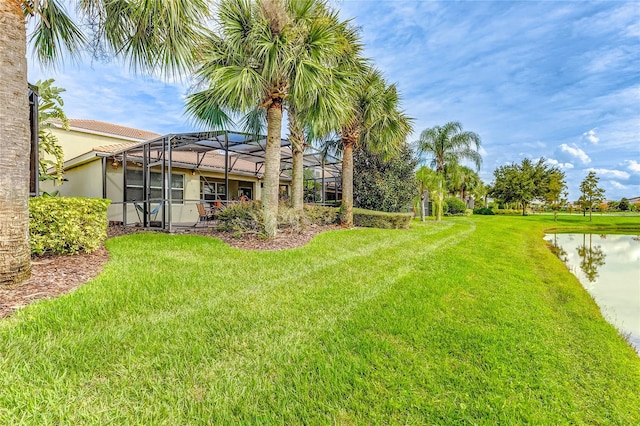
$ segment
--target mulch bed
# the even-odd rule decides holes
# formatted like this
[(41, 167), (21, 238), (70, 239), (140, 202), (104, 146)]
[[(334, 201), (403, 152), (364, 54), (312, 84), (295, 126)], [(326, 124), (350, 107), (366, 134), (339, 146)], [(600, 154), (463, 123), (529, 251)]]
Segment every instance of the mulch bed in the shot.
[[(69, 255), (56, 255), (33, 258), (32, 263), (32, 275), (30, 279), (14, 287), (0, 287), (0, 318), (7, 317), (17, 310), (38, 300), (54, 298), (74, 290), (99, 274), (109, 258), (107, 250), (103, 247), (95, 252), (89, 254)], [(179, 232), (203, 235), (219, 238), (231, 246), (246, 250), (279, 250), (299, 247), (305, 245), (318, 233), (339, 228), (338, 226), (315, 226), (307, 228), (301, 232), (295, 232), (288, 230), (280, 230), (277, 236), (272, 239), (263, 239), (253, 234), (244, 234), (239, 239), (230, 232), (221, 232), (203, 228), (194, 228)], [(108, 236), (112, 237), (134, 233), (143, 231), (130, 227), (115, 226), (109, 227)]]

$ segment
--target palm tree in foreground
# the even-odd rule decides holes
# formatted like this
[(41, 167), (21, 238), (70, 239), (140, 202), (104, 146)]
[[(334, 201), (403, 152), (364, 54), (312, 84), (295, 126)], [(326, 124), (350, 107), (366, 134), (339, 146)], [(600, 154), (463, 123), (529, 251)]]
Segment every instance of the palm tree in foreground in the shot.
[[(463, 131), (461, 123), (457, 122), (449, 122), (442, 126), (437, 126), (424, 130), (421, 134), (417, 142), (419, 154), (431, 157), (431, 165), (444, 179), (447, 166), (451, 169), (455, 168), (462, 160), (468, 160), (474, 163), (479, 170), (482, 162), (481, 156), (478, 150), (481, 144), (481, 140), (478, 134), (468, 131)], [(439, 213), (436, 220), (441, 220), (441, 216)]]
[(403, 112), (398, 109), (400, 100), (395, 85), (388, 85), (378, 71), (364, 68), (363, 73), (364, 77), (359, 85), (355, 89), (351, 102), (352, 111), (343, 123), (341, 133), (340, 142), (342, 149), (342, 190), (341, 223), (343, 227), (353, 227), (353, 175), (354, 171), (353, 150), (358, 144), (367, 145), (370, 151), (386, 155), (393, 155), (399, 148), (411, 131), (411, 119)]
[(79, 52), (89, 47), (100, 48), (102, 53), (117, 55), (127, 58), (134, 69), (177, 72), (189, 67), (193, 57), (193, 45), (205, 31), (202, 22), (206, 20), (209, 8), (208, 0), (177, 0), (170, 2), (162, 0), (133, 0), (125, 2), (115, 2), (104, 0), (76, 0), (78, 16), (90, 24), (92, 33), (90, 37), (84, 35), (65, 12), (58, 0), (2, 0), (0, 4), (0, 73), (3, 83), (0, 88), (0, 171), (0, 273), (0, 286), (18, 283), (30, 277), (29, 215), (29, 153), (30, 149), (26, 49), (27, 43), (26, 20), (31, 21), (34, 31), (31, 38), (37, 58), (47, 66), (60, 59), (62, 51)]

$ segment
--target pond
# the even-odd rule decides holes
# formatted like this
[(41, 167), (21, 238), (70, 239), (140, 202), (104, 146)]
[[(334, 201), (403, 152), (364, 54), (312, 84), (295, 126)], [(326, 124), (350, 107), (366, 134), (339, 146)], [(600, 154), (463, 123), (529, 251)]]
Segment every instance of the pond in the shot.
[(547, 234), (544, 239), (549, 242), (552, 250), (567, 266), (572, 273), (577, 277), (599, 306), (604, 317), (618, 329), (640, 354), (640, 236), (607, 234), (573, 234)]

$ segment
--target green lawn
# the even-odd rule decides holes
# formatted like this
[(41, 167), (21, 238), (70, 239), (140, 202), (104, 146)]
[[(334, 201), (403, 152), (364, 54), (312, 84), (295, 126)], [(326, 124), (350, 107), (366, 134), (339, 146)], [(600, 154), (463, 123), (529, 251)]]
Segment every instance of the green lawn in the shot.
[[(637, 424), (640, 420), (640, 357), (601, 315), (593, 300), (561, 262), (547, 250), (542, 239), (544, 227), (584, 225), (589, 218), (562, 215), (556, 225), (551, 216), (457, 218), (440, 222), (414, 223), (411, 230), (356, 229), (323, 233), (304, 248), (279, 252), (246, 252), (230, 248), (217, 239), (195, 236), (140, 234), (108, 240), (111, 260), (101, 275), (82, 288), (57, 300), (37, 303), (0, 322), (0, 424), (481, 424)], [(639, 217), (593, 217), (593, 225), (640, 229)]]

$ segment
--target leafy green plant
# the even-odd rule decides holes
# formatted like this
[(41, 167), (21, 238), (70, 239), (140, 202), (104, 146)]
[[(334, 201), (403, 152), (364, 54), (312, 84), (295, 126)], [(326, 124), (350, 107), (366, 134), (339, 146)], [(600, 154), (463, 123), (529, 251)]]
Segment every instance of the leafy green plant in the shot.
[(360, 209), (354, 209), (354, 225), (361, 227), (366, 227), (386, 229), (401, 229), (408, 228), (412, 218), (412, 213), (392, 213), (382, 212)]
[(338, 208), (332, 207), (321, 206), (305, 205), (304, 210), (305, 218), (308, 224), (323, 226), (321, 225), (330, 225), (339, 222), (338, 215)]
[(463, 201), (458, 198), (454, 197), (450, 197), (445, 200), (447, 206), (445, 212), (446, 215), (463, 215), (466, 209), (466, 205)]
[(218, 217), (219, 220), (218, 229), (228, 231), (232, 231), (236, 236), (240, 237), (243, 233), (250, 232), (263, 234), (264, 228), (264, 223), (262, 210), (260, 201), (253, 201), (228, 205), (219, 212)]
[(495, 215), (495, 214), (492, 209), (492, 208), (483, 207), (481, 208), (475, 209), (473, 210), (473, 214), (482, 215)]
[[(64, 103), (61, 95), (66, 89), (53, 86), (54, 79), (48, 79), (43, 81), (39, 79), (35, 84), (38, 88), (38, 94), (39, 98), (38, 107), (38, 118), (39, 156), (40, 180), (56, 180), (60, 183), (63, 178), (63, 165), (64, 157), (62, 149), (56, 136), (49, 130), (55, 127), (54, 121), (59, 122), (63, 129), (69, 130), (69, 121), (64, 112), (63, 107)], [(52, 175), (47, 172), (50, 167), (53, 167), (55, 171)], [(47, 155), (54, 159), (46, 158)]]
[(32, 255), (55, 254), (73, 254), (83, 252), (90, 253), (99, 248), (107, 237), (107, 210), (110, 200), (75, 197), (39, 197), (31, 198), (29, 207), (30, 213), (30, 238)]

